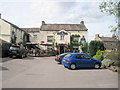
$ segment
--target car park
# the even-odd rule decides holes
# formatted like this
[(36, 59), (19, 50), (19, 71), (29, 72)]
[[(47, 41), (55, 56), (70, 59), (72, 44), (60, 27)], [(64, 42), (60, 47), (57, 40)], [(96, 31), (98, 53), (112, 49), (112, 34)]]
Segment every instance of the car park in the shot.
[(102, 61), (97, 60), (86, 54), (80, 53), (69, 53), (71, 54), (67, 54), (62, 60), (62, 64), (66, 67), (70, 69), (75, 69), (81, 67), (93, 67), (97, 69), (100, 68), (102, 63), (100, 62)]
[(14, 57), (18, 57), (23, 58), (27, 56), (27, 51), (24, 46), (11, 46), (9, 50), (9, 56), (10, 58)]
[(64, 53), (56, 56), (55, 61), (62, 63), (62, 60), (64, 56), (68, 54), (69, 53)]

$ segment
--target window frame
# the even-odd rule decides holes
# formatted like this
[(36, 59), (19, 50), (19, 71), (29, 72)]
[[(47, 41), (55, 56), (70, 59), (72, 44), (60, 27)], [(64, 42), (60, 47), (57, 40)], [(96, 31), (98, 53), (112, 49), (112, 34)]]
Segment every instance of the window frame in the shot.
[[(53, 40), (53, 36), (47, 36), (47, 42), (52, 42)], [(50, 38), (50, 37), (52, 37), (51, 41)]]
[(35, 35), (33, 35), (34, 38), (38, 38), (37, 37), (36, 33)]
[(64, 40), (64, 35), (60, 35), (60, 40)]

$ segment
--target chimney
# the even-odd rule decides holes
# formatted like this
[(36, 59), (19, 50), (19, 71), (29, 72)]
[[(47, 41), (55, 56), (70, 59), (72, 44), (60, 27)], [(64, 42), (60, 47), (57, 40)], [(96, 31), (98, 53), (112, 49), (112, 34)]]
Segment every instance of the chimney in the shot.
[(112, 38), (115, 38), (117, 36), (114, 34), (113, 33)]
[(84, 22), (82, 18), (80, 23), (83, 24), (84, 24)]
[(99, 34), (96, 34), (95, 37), (98, 38), (99, 38)]
[(45, 25), (45, 21), (42, 21), (42, 25)]

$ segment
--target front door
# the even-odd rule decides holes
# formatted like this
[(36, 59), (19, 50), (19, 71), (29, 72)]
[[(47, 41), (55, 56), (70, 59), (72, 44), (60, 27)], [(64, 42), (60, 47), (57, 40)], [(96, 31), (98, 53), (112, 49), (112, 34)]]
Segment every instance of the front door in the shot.
[(64, 53), (64, 46), (60, 46), (60, 54)]

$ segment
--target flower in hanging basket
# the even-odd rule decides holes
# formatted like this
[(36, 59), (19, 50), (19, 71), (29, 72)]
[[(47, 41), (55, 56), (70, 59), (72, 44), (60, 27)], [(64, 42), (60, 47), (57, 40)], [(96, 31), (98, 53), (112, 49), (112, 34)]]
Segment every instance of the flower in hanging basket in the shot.
[(70, 51), (68, 48), (67, 51)]
[(58, 51), (58, 49), (55, 50)]
[(41, 41), (41, 43), (44, 43), (44, 41)]

